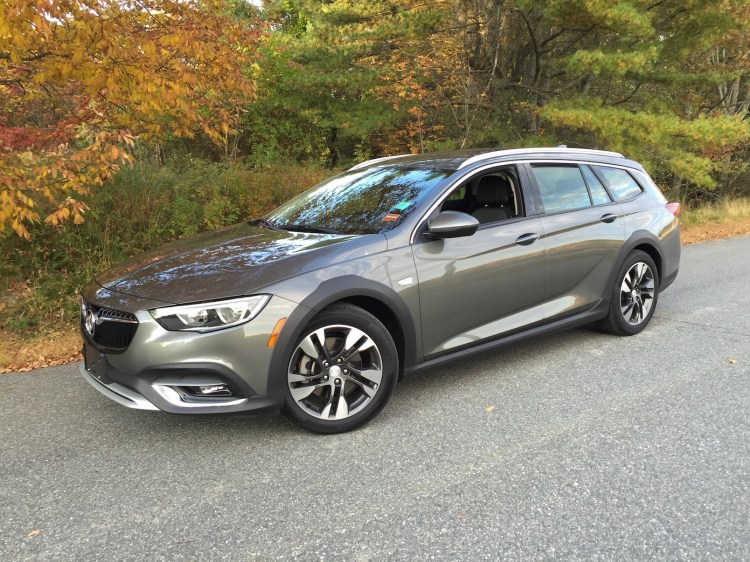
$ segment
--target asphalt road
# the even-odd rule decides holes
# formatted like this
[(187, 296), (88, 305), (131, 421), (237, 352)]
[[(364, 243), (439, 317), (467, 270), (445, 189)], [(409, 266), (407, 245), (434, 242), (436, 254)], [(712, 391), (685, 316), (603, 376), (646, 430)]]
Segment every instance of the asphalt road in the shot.
[(303, 433), (281, 418), (187, 417), (128, 410), (101, 397), (79, 377), (76, 365), (0, 377), (0, 560), (162, 560), (209, 559), (252, 560), (421, 560), (584, 559), (749, 560), (750, 548), (750, 237), (684, 248), (680, 277), (661, 297), (655, 319), (644, 334), (620, 339), (590, 330), (576, 330), (530, 341), (406, 380), (381, 415), (364, 430), (334, 437)]

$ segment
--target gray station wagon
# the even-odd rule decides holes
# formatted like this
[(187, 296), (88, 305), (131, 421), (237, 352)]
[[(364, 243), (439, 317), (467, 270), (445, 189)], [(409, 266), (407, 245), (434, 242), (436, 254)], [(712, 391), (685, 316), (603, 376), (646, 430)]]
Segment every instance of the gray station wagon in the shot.
[(347, 431), (368, 422), (383, 408), (401, 377), (457, 358), (550, 331), (594, 322), (617, 335), (634, 335), (646, 327), (654, 313), (659, 293), (675, 280), (680, 263), (679, 204), (667, 202), (641, 165), (617, 153), (559, 147), (492, 151), (467, 151), (382, 158), (365, 162), (312, 188), (262, 218), (172, 243), (98, 275), (82, 292), (83, 377), (102, 394), (127, 407), (179, 413), (208, 413), (282, 410), (292, 420), (308, 430), (327, 433)]

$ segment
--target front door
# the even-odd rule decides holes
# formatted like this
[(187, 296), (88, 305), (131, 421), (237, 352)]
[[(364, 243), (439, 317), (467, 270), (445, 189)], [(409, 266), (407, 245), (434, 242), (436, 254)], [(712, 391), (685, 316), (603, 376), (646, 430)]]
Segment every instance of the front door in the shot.
[(426, 239), (414, 242), (413, 251), (419, 282), (423, 343), (426, 357), (442, 354), (479, 341), (493, 338), (543, 321), (542, 303), (545, 285), (545, 249), (542, 241), (538, 240), (528, 245), (521, 245), (516, 241), (523, 236), (542, 233), (541, 221), (536, 216), (508, 223), (500, 223), (482, 228), (470, 237), (430, 241)]
[(443, 206), (450, 209), (463, 211), (483, 222), (475, 234), (466, 237), (431, 240), (422, 235), (418, 235), (412, 247), (419, 283), (424, 354), (428, 358), (454, 351), (479, 341), (496, 338), (543, 321), (543, 302), (545, 287), (545, 245), (542, 237), (543, 228), (539, 217), (525, 217), (524, 192), (521, 188), (515, 167), (508, 166), (478, 174), (454, 191)]

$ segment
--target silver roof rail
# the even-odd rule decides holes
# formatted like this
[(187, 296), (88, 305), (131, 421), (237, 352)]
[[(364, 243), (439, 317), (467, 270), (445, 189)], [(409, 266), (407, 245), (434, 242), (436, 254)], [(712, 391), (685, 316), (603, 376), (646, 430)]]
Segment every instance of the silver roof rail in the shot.
[(474, 163), (483, 161), (491, 158), (503, 156), (524, 155), (539, 153), (583, 154), (587, 154), (605, 156), (620, 158), (625, 158), (623, 155), (617, 152), (588, 149), (577, 149), (558, 147), (539, 147), (535, 148), (522, 148), (501, 150), (483, 153), (469, 158), (459, 165), (458, 169), (461, 169)]
[(390, 156), (373, 159), (362, 162), (350, 168), (348, 171), (351, 171), (363, 168), (379, 162), (382, 162), (388, 160), (406, 157), (409, 156), (415, 156), (412, 154), (404, 154), (402, 155)]

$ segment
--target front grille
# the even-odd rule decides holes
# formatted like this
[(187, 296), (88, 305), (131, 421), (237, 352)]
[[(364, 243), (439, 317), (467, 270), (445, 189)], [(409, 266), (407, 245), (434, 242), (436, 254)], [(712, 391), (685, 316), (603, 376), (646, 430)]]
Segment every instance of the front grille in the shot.
[[(138, 321), (134, 314), (105, 307), (99, 307), (83, 300), (81, 314), (81, 331), (99, 350), (114, 353), (124, 352), (132, 341), (138, 328)], [(91, 314), (88, 323), (86, 317)], [(90, 328), (93, 324), (93, 335)]]

